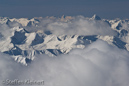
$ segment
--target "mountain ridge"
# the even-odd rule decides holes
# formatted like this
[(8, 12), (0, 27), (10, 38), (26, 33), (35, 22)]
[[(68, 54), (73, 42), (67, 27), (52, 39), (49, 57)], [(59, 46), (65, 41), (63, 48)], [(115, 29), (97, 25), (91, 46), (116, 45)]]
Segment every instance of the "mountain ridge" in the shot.
[[(84, 48), (88, 45), (95, 41), (99, 39), (105, 41), (109, 44), (113, 46), (117, 46), (118, 48), (123, 49), (129, 51), (128, 35), (129, 27), (129, 20), (122, 20), (118, 19), (114, 20), (101, 19), (99, 16), (95, 15), (91, 18), (86, 18), (82, 16), (76, 17), (67, 17), (57, 18), (53, 17), (43, 18), (34, 18), (27, 20), (29, 19), (24, 18), (16, 19), (17, 18), (11, 19), (10, 19), (6, 17), (2, 19), (1, 17), (0, 19), (0, 23), (3, 28), (3, 29), (8, 27), (8, 32), (7, 36), (4, 37), (4, 35), (1, 37), (0, 44), (0, 52), (10, 55), (15, 59), (15, 61), (19, 62), (26, 65), (34, 59), (36, 54), (46, 54), (50, 56), (56, 56), (61, 54), (65, 54), (69, 53), (72, 49), (79, 48), (83, 49)], [(57, 35), (52, 33), (53, 29), (50, 29), (56, 26), (57, 29), (58, 27), (57, 31), (60, 31), (60, 28), (70, 28), (69, 27), (68, 25), (71, 25), (71, 23), (80, 23), (76, 21), (82, 21), (82, 20), (87, 23), (92, 25), (95, 23), (97, 24), (95, 24), (97, 28), (101, 28), (103, 29), (105, 27), (98, 26), (99, 23), (104, 22), (104, 25), (109, 27), (113, 30), (113, 32), (117, 33), (117, 35), (100, 35), (96, 34), (92, 35), (88, 35), (68, 34)], [(7, 33), (2, 30), (0, 33), (3, 34), (5, 34)], [(65, 32), (65, 30), (63, 29), (61, 31)], [(79, 25), (83, 26), (82, 23)], [(101, 30), (101, 29), (98, 29), (98, 31)], [(60, 33), (61, 32), (56, 32), (56, 33)], [(71, 27), (71, 28), (75, 29), (72, 27)], [(91, 27), (87, 28), (90, 29), (90, 28)]]

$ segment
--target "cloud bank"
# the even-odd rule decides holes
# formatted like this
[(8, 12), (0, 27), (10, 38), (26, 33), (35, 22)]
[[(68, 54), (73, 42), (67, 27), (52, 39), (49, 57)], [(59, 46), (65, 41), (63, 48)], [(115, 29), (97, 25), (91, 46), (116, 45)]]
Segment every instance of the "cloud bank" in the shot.
[(108, 24), (108, 23), (105, 22), (100, 20), (91, 20), (84, 18), (86, 17), (80, 16), (76, 16), (78, 17), (73, 17), (73, 19), (63, 19), (53, 18), (55, 19), (48, 18), (44, 19), (39, 23), (33, 23), (35, 22), (29, 23), (33, 25), (31, 26), (26, 27), (26, 30), (30, 31), (28, 32), (33, 32), (39, 30), (44, 31), (44, 32), (48, 31), (55, 35), (65, 35), (63, 34), (70, 35), (114, 35), (112, 36), (116, 35), (116, 32), (113, 30), (111, 28)]
[[(94, 42), (84, 49), (76, 49), (72, 51), (68, 54), (66, 55), (62, 55), (55, 57), (51, 57), (44, 55), (37, 55), (33, 62), (26, 67), (16, 63), (12, 61), (9, 57), (2, 54), (0, 54), (0, 79), (1, 81), (7, 79), (18, 79), (25, 80), (23, 79), (38, 80), (44, 80), (44, 86), (128, 86), (129, 84), (129, 62), (129, 55), (127, 51), (116, 48), (118, 47), (112, 46), (101, 40), (97, 40), (99, 41)], [(0, 82), (1, 86), (6, 86), (1, 83)]]

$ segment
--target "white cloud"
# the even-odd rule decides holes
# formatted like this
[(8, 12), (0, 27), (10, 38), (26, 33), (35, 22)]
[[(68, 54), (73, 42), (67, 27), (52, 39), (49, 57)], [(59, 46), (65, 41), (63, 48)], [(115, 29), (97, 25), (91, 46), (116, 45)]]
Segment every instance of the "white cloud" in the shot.
[(78, 18), (76, 19), (75, 17), (75, 19), (69, 22), (54, 22), (49, 24), (47, 28), (50, 29), (51, 32), (58, 35), (66, 34), (69, 35), (77, 35), (75, 34), (80, 35), (115, 35), (115, 33), (110, 27), (108, 24), (102, 21), (88, 20), (84, 18)]
[(70, 35), (114, 35), (112, 36), (116, 35), (116, 32), (113, 30), (111, 28), (107, 23), (103, 21), (91, 20), (84, 18), (86, 17), (80, 16), (76, 16), (78, 17), (75, 17), (72, 19), (62, 21), (61, 19), (56, 18), (52, 19), (48, 18), (41, 20), (41, 22), (37, 24), (38, 26), (37, 28), (36, 25), (28, 27), (26, 27), (27, 30), (31, 32), (32, 31), (42, 30), (45, 31), (49, 31), (55, 35), (65, 35), (63, 34)]
[(23, 80), (23, 79), (38, 80), (44, 80), (44, 86), (128, 86), (129, 84), (129, 62), (129, 55), (127, 51), (119, 49), (113, 46), (109, 45), (106, 42), (99, 40), (95, 42), (94, 42), (84, 49), (76, 49), (72, 51), (68, 54), (66, 55), (62, 55), (55, 57), (51, 57), (44, 55), (37, 55), (33, 62), (26, 67), (18, 64), (16, 66), (15, 62), (13, 63), (9, 58), (9, 61), (6, 55), (0, 54), (0, 76), (3, 76), (0, 80), (7, 79), (13, 79), (17, 78)]
[[(1, 35), (0, 39), (4, 39), (8, 37), (9, 36), (11, 31), (8, 25), (4, 24), (0, 24), (0, 33)], [(7, 36), (7, 34), (8, 34), (8, 35)]]

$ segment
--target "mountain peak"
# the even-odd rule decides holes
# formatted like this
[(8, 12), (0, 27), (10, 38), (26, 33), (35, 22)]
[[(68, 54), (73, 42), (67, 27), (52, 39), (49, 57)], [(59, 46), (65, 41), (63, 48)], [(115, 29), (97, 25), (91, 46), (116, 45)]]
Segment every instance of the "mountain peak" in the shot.
[(101, 18), (97, 15), (95, 13), (91, 19), (94, 20), (101, 20)]

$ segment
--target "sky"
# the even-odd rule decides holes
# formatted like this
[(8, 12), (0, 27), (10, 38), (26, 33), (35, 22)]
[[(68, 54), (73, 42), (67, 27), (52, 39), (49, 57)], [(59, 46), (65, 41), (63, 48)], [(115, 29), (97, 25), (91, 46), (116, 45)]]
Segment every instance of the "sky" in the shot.
[(28, 17), (26, 18), (38, 17), (42, 16), (43, 17), (50, 16), (61, 17), (62, 15), (69, 16), (73, 16), (82, 15), (87, 17), (91, 17), (95, 14), (99, 15), (101, 18), (105, 18), (110, 19), (119, 18), (123, 19), (128, 18), (129, 20), (129, 0), (0, 0), (0, 16), (3, 16), (13, 18)]

